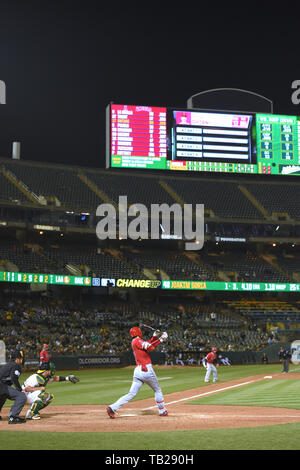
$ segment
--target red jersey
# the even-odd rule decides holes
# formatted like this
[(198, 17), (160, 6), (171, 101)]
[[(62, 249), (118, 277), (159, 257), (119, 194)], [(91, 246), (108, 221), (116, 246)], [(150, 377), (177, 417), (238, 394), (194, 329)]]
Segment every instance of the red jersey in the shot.
[(207, 354), (206, 359), (207, 363), (213, 364), (217, 357), (215, 353), (211, 352)]
[(145, 340), (139, 337), (136, 337), (133, 339), (131, 344), (136, 363), (136, 365), (141, 365), (143, 372), (147, 370), (145, 366), (148, 364), (152, 364), (150, 355), (149, 353), (155, 349), (161, 342), (158, 337), (154, 336), (148, 341)]
[(49, 354), (44, 348), (40, 353), (40, 362), (49, 362), (50, 358)]

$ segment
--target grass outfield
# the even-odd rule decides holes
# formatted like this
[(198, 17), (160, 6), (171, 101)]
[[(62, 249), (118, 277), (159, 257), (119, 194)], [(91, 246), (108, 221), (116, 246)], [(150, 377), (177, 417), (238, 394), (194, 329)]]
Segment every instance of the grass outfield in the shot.
[[(47, 432), (47, 439), (43, 433), (34, 432), (2, 431), (0, 421), (0, 450), (152, 450), (300, 450), (299, 434), (300, 430), (300, 422), (281, 425), (245, 428), (163, 432), (131, 433), (55, 433)], [(66, 382), (49, 384), (47, 389), (55, 394), (54, 405), (75, 404), (92, 404), (107, 405), (129, 391), (132, 379), (132, 368), (106, 369), (81, 370), (74, 373), (80, 377), (81, 382), (75, 385)], [(292, 379), (293, 370), (299, 372), (300, 367), (291, 365), (289, 380), (275, 379), (257, 382), (237, 389), (228, 390), (207, 396), (188, 402), (197, 404), (265, 406), (300, 409), (299, 381)], [(201, 367), (164, 368), (156, 366), (156, 372), (165, 395), (169, 393), (199, 387), (208, 387), (203, 381), (205, 369)], [(260, 374), (271, 375), (280, 372), (281, 367), (278, 363), (273, 365), (223, 366), (218, 369), (220, 384), (233, 380)], [(153, 396), (152, 390), (144, 386), (134, 401)], [(20, 381), (24, 381), (29, 374), (23, 374)], [(67, 375), (68, 372), (56, 371), (61, 375)], [(7, 401), (6, 406), (11, 406), (11, 402)]]

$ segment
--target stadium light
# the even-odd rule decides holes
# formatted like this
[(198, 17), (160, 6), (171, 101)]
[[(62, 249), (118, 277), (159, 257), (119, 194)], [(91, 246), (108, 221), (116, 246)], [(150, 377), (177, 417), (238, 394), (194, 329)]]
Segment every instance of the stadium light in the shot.
[(2, 80), (0, 80), (0, 104), (6, 104), (6, 85), (4, 81)]

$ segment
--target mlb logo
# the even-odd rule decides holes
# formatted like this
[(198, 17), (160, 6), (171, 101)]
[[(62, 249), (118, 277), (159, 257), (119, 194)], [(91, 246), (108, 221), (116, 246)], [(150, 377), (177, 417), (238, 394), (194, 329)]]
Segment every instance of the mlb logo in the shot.
[(0, 104), (6, 104), (6, 86), (4, 81), (0, 80)]

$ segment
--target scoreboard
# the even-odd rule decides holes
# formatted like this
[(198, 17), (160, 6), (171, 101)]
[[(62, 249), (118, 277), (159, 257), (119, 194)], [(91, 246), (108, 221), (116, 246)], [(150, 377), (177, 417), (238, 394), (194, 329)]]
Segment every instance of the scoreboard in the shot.
[(259, 173), (269, 174), (272, 173), (272, 168), (275, 167), (279, 174), (300, 174), (299, 137), (300, 139), (299, 128), (300, 123), (296, 116), (264, 115), (257, 115), (257, 148)]
[(111, 109), (111, 153), (112, 165), (124, 167), (128, 166), (158, 168), (164, 169), (167, 155), (166, 133), (167, 129), (166, 124), (166, 108), (139, 106), (124, 106), (114, 105)]
[(169, 164), (169, 169), (184, 169), (194, 171), (209, 171), (210, 168), (215, 171), (231, 171), (235, 168), (247, 168), (251, 171), (252, 149), (252, 142), (251, 129), (253, 117), (251, 115), (229, 114), (210, 112), (180, 111), (172, 110), (169, 120), (171, 124), (171, 160)]
[(128, 168), (194, 171), (275, 175), (300, 175), (300, 117), (282, 115), (226, 112), (146, 106), (110, 104), (107, 108), (107, 143), (106, 168)]

